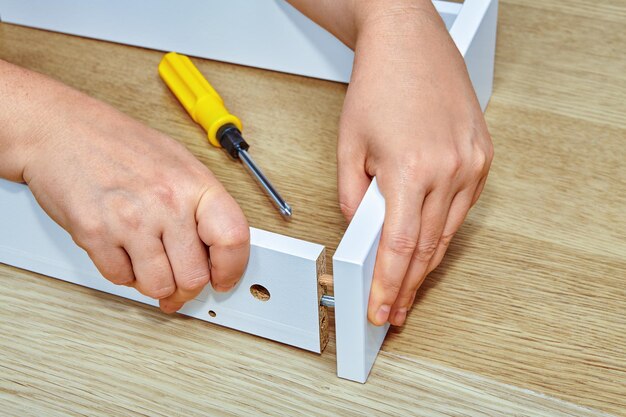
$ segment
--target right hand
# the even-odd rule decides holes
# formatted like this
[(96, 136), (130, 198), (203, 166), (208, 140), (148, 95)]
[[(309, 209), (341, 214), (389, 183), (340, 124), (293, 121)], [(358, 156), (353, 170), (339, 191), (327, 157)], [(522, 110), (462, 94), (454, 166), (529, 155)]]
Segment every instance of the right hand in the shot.
[(37, 143), (29, 152), (23, 175), (36, 199), (49, 216), (69, 232), (76, 243), (86, 251), (102, 275), (115, 284), (135, 287), (142, 294), (158, 300), (162, 310), (170, 314), (179, 310), (185, 302), (195, 298), (209, 281), (216, 291), (228, 291), (238, 282), (246, 266), (249, 254), (249, 227), (241, 209), (209, 170), (178, 142), (134, 120), (105, 104), (50, 80), (54, 105), (33, 113), (46, 120), (45, 129)]

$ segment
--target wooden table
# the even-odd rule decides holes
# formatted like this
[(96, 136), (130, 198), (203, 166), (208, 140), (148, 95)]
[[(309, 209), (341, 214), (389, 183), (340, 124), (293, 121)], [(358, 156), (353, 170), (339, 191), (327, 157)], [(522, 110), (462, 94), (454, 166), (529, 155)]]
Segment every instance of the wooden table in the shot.
[[(426, 282), (404, 328), (391, 330), (367, 384), (353, 383), (335, 378), (334, 339), (320, 356), (192, 319), (167, 316), (149, 307), (6, 266), (0, 266), (0, 415), (185, 415), (254, 414), (292, 415), (537, 414), (600, 415), (604, 412), (626, 415), (626, 63), (626, 3), (578, 0), (503, 0), (501, 4), (495, 90), (487, 115), (497, 154), (485, 193), (455, 239), (443, 264)], [(294, 206), (295, 219), (286, 224), (244, 171), (206, 143), (203, 132), (188, 119), (156, 74), (159, 52), (0, 24), (0, 58), (47, 74), (110, 103), (138, 119), (177, 138), (214, 171), (240, 203), (253, 226), (324, 244), (331, 256), (346, 226), (337, 207), (335, 151), (336, 127), (345, 91), (345, 85), (207, 61), (195, 61), (218, 87), (234, 113), (242, 117), (256, 158)]]

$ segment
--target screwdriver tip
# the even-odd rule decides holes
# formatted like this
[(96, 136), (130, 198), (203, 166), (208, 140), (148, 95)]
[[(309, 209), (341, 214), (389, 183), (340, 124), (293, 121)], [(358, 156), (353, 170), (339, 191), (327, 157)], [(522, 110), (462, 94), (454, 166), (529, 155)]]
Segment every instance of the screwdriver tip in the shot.
[(284, 217), (289, 218), (291, 218), (292, 214), (292, 210), (291, 207), (287, 204), (284, 205), (284, 206), (280, 208), (281, 213)]

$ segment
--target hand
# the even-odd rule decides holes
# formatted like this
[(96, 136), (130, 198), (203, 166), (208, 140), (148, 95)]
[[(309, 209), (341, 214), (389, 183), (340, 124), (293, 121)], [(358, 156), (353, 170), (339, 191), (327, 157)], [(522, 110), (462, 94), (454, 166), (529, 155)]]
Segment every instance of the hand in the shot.
[(249, 228), (241, 209), (207, 168), (196, 159), (178, 142), (131, 119), (107, 105), (45, 78), (31, 73), (27, 78), (37, 94), (31, 94), (29, 117), (35, 114), (46, 121), (44, 128), (30, 130), (40, 134), (40, 139), (24, 153), (23, 177), (43, 209), (58, 223), (70, 233), (75, 242), (87, 252), (102, 275), (115, 284), (135, 287), (140, 293), (158, 300), (162, 310), (171, 314), (181, 308), (185, 302), (195, 298), (209, 281), (217, 291), (227, 291), (235, 285), (244, 271), (249, 253)]
[(376, 261), (367, 317), (374, 325), (390, 324), (403, 325), (418, 289), (428, 274), (439, 265), (452, 238), (483, 189), (493, 155), (492, 143), (480, 108), (462, 59), (441, 20), (430, 2), (412, 2), (420, 7), (384, 7), (371, 13), (359, 28), (355, 51), (355, 63), (342, 114), (338, 147), (339, 200), (344, 214), (351, 219), (374, 175), (386, 202), (386, 214)]

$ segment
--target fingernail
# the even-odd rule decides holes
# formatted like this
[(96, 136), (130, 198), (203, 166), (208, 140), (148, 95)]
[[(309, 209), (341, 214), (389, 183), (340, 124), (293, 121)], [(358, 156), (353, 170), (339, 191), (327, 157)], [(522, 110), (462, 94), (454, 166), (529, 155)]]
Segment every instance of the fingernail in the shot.
[(401, 308), (396, 311), (396, 312), (394, 316), (394, 324), (398, 326), (403, 325), (407, 315), (407, 309), (405, 308)]
[(227, 286), (219, 285), (214, 285), (213, 287), (215, 291), (220, 292), (226, 292), (231, 290), (234, 286), (235, 285), (229, 285), (231, 286), (225, 285)]
[(376, 318), (376, 322), (379, 323), (384, 324), (388, 319), (390, 311), (390, 306), (388, 305), (381, 305), (378, 310), (375, 317)]

